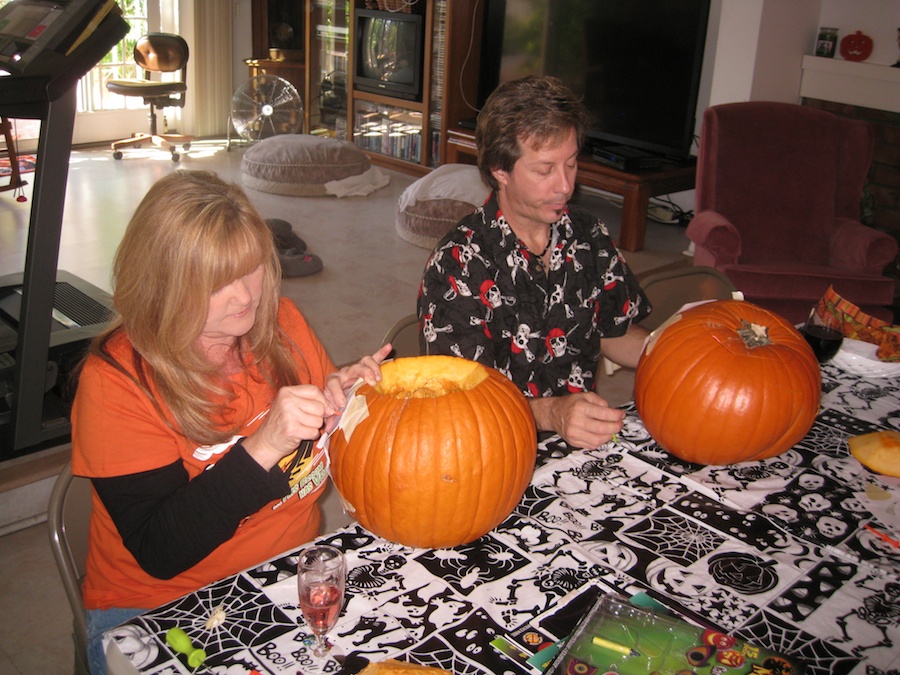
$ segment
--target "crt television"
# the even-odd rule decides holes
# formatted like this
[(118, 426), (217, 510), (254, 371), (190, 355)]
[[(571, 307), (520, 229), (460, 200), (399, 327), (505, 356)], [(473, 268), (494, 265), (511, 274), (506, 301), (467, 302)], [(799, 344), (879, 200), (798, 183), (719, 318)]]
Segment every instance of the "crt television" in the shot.
[(419, 14), (375, 10), (359, 9), (355, 13), (355, 55), (353, 77), (353, 85), (356, 90), (384, 95), (407, 100), (422, 101), (424, 42), (423, 16)]
[(689, 161), (694, 138), (695, 118), (706, 37), (710, 0), (487, 0), (479, 86), (479, 107), (499, 83), (533, 74), (556, 75), (582, 97), (592, 117), (590, 136), (594, 145), (627, 145), (677, 160)]

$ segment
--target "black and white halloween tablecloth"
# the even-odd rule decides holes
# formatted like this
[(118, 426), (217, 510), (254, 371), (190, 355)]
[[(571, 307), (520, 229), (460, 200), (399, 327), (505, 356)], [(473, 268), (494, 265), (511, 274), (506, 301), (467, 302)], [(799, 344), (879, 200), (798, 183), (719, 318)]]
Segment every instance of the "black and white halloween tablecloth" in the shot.
[[(333, 656), (317, 661), (297, 604), (296, 551), (144, 614), (106, 633), (113, 673), (122, 654), (140, 673), (353, 673), (357, 664), (391, 658), (438, 666), (459, 675), (540, 673), (520, 660), (567, 634), (594, 596), (601, 592), (652, 599), (688, 620), (803, 659), (810, 674), (898, 675), (900, 660), (900, 481), (872, 474), (848, 454), (848, 437), (882, 429), (900, 429), (900, 382), (887, 379), (864, 380), (825, 365), (820, 415), (806, 438), (777, 458), (720, 467), (705, 467), (682, 462), (665, 452), (649, 437), (633, 407), (618, 441), (591, 451), (571, 450), (557, 436), (542, 438), (533, 482), (513, 514), (492, 532), (472, 544), (444, 550), (411, 549), (385, 541), (355, 525), (319, 538), (344, 550), (348, 560), (347, 599), (337, 627), (329, 634)], [(164, 644), (167, 629), (181, 627), (208, 656), (197, 671)], [(515, 654), (506, 656), (490, 643), (498, 638)], [(208, 620), (217, 608), (225, 612), (222, 622)]]

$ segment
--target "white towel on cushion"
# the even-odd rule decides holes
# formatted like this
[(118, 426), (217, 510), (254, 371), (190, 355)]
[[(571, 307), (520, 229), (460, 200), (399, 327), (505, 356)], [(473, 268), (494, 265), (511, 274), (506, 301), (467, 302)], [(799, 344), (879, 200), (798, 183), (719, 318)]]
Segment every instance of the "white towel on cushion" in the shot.
[(371, 167), (361, 174), (327, 182), (324, 185), (326, 192), (337, 197), (356, 196), (365, 196), (387, 185), (390, 180), (388, 176), (375, 167)]
[(442, 199), (452, 199), (470, 203), (477, 207), (482, 205), (490, 193), (489, 188), (482, 182), (478, 168), (472, 165), (462, 164), (447, 164), (439, 167), (412, 183), (402, 194), (398, 203), (398, 208), (401, 212), (419, 201)]

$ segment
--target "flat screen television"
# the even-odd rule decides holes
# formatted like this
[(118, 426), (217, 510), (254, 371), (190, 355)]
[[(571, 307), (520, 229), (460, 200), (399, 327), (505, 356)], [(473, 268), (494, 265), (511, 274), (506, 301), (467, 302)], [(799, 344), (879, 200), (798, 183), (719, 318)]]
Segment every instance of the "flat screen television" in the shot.
[(567, 83), (582, 98), (592, 117), (589, 137), (594, 145), (625, 145), (679, 161), (690, 161), (710, 4), (710, 0), (487, 0), (479, 84), (479, 109), (497, 84), (532, 74), (556, 75)]
[(356, 90), (380, 94), (401, 99), (422, 101), (422, 85), (424, 46), (423, 16), (418, 14), (374, 10), (358, 9), (355, 13), (355, 55), (353, 77), (353, 85)]

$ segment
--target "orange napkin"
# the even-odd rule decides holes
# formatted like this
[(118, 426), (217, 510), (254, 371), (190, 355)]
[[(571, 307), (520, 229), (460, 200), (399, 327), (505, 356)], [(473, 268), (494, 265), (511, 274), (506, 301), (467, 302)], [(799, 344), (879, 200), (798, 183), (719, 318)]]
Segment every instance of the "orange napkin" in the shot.
[(855, 339), (878, 345), (876, 355), (880, 360), (890, 362), (900, 361), (900, 325), (893, 325), (862, 312), (859, 307), (843, 298), (830, 286), (828, 290), (818, 303), (816, 311), (819, 316), (830, 314), (838, 319), (843, 335), (848, 338)]

